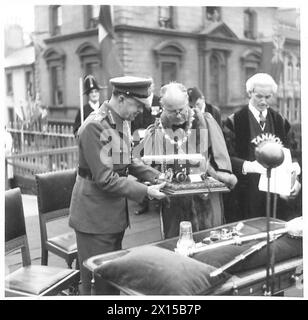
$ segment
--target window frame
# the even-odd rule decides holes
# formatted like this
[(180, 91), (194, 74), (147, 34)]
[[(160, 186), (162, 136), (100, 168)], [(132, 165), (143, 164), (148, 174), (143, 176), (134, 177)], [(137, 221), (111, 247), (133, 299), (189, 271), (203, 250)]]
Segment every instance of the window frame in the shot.
[[(27, 70), (26, 68), (25, 73), (25, 83), (26, 97), (28, 97), (28, 87), (29, 83), (31, 84), (30, 93), (30, 97), (33, 98), (34, 98), (35, 93), (34, 90), (34, 77), (33, 70)], [(29, 73), (29, 79), (27, 76)]]
[(99, 19), (99, 13), (97, 17), (93, 17), (93, 6), (95, 5), (85, 5), (84, 11), (85, 21), (85, 29), (93, 29), (97, 28)]
[[(174, 29), (175, 27), (174, 21), (175, 19), (175, 10), (174, 6), (158, 6), (158, 23), (159, 27), (169, 29)], [(163, 9), (165, 9), (168, 8), (169, 12), (168, 17), (166, 18), (162, 15)]]
[[(56, 36), (61, 35), (63, 22), (63, 6), (59, 5), (53, 5), (51, 6), (50, 7), (50, 33), (52, 36)], [(59, 16), (58, 18), (59, 13), (58, 10), (61, 9), (61, 24), (59, 24)]]
[[(13, 84), (13, 73), (11, 72), (6, 72), (6, 95), (8, 96), (12, 96), (14, 95)], [(10, 77), (10, 81), (9, 79)]]
[[(243, 18), (244, 19), (243, 26), (243, 36), (248, 39), (255, 40), (257, 37), (257, 15), (256, 11), (249, 8), (243, 11), (244, 15)], [(248, 15), (249, 17), (248, 23), (249, 25), (247, 30), (246, 28), (246, 21), (245, 16)]]
[[(66, 100), (65, 89), (65, 54), (63, 50), (59, 49), (50, 48), (44, 52), (43, 57), (46, 61), (47, 67), (49, 74), (49, 85), (50, 101), (56, 106), (63, 107), (61, 106), (65, 105)], [(62, 103), (58, 104), (55, 103), (58, 102), (54, 100), (54, 85), (53, 80), (52, 69), (56, 67), (59, 67), (61, 72), (61, 78), (63, 86), (62, 91)]]
[[(206, 6), (205, 9), (205, 18), (207, 21), (211, 21), (215, 22), (217, 21), (221, 21), (221, 7), (213, 6)], [(213, 10), (213, 12), (209, 12), (211, 11), (209, 9)], [(215, 13), (215, 9), (217, 13), (216, 15)]]
[(291, 58), (289, 58), (287, 62), (287, 81), (288, 83), (292, 83), (293, 81), (293, 74), (294, 70), (293, 66), (293, 62)]
[(185, 48), (180, 44), (174, 41), (170, 41), (166, 40), (168, 41), (164, 41), (154, 48), (153, 50), (156, 61), (156, 65), (158, 70), (158, 75), (159, 83), (157, 83), (157, 87), (161, 87), (162, 83), (162, 69), (163, 63), (175, 63), (176, 67), (177, 81), (181, 82), (181, 68), (182, 66), (183, 58), (186, 52)]

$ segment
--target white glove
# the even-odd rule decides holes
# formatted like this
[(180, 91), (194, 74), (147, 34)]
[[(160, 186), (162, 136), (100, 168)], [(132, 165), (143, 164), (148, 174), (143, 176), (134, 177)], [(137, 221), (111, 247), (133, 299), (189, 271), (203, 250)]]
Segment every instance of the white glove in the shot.
[(290, 196), (291, 198), (295, 198), (298, 194), (301, 189), (301, 185), (299, 181), (297, 180), (296, 180), (290, 192)]
[(160, 200), (166, 197), (166, 194), (165, 194), (161, 192), (160, 193), (160, 189), (164, 187), (166, 183), (167, 182), (163, 182), (163, 183), (155, 185), (149, 186), (147, 189), (147, 193), (150, 200), (154, 198)]
[(224, 182), (229, 189), (233, 189), (238, 181), (235, 175), (226, 172), (222, 172), (218, 171), (217, 173), (216, 171), (217, 178), (219, 181)]
[(293, 162), (292, 164), (291, 183), (292, 184), (291, 186), (290, 195), (286, 196), (280, 195), (280, 197), (286, 200), (293, 199), (295, 199), (301, 189), (301, 184), (297, 179), (297, 175), (300, 174), (301, 170), (297, 162)]
[(267, 171), (266, 168), (261, 165), (257, 160), (253, 161), (244, 161), (242, 169), (242, 172), (243, 174), (252, 173), (266, 174)]

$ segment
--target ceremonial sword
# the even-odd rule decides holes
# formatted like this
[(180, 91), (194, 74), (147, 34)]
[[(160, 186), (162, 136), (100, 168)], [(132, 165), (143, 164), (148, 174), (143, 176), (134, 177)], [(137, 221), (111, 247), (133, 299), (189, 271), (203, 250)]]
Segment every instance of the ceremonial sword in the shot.
[[(219, 275), (237, 263), (245, 259), (252, 254), (267, 245), (268, 240), (264, 240), (254, 245), (237, 256), (234, 259), (210, 273), (210, 277), (215, 277)], [(283, 234), (277, 234), (272, 236), (269, 242), (271, 242), (279, 238)]]

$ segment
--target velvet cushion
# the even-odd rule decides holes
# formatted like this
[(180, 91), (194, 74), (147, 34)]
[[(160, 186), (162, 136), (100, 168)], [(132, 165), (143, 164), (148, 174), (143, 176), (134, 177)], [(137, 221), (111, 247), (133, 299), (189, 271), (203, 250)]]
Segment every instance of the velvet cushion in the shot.
[[(211, 250), (200, 252), (194, 255), (193, 259), (209, 264), (217, 268), (233, 260), (235, 257), (251, 247), (255, 244), (266, 239), (267, 238), (261, 240), (245, 242), (241, 245), (232, 245), (224, 246)], [(285, 261), (297, 257), (301, 257), (303, 254), (302, 238), (295, 239), (286, 234), (272, 242), (270, 246), (274, 253), (275, 263)], [(267, 248), (265, 245), (263, 248), (255, 252), (244, 260), (231, 267), (228, 271), (231, 274), (247, 271), (262, 267), (266, 267), (267, 259)], [(243, 229), (241, 231), (245, 235), (251, 235), (266, 231), (266, 218), (262, 217), (245, 221)], [(176, 246), (176, 239), (170, 239), (159, 244), (160, 247), (173, 251)], [(195, 242), (199, 242), (205, 237), (209, 236), (210, 232), (206, 230), (203, 232), (198, 234), (194, 234), (194, 238)], [(277, 220), (272, 219), (271, 230), (279, 229), (283, 227), (280, 222), (283, 221), (276, 219)]]
[(200, 295), (209, 294), (214, 287), (227, 279), (229, 275), (225, 273), (218, 277), (211, 278), (209, 274), (216, 268), (206, 264), (165, 249), (153, 246), (149, 246), (135, 249), (121, 257), (107, 262), (101, 265), (96, 271), (103, 279), (111, 281), (121, 287), (125, 287), (146, 295)]
[(75, 233), (74, 232), (71, 232), (56, 236), (48, 239), (48, 242), (54, 245), (63, 249), (68, 252), (72, 252), (77, 250), (76, 237)]
[(37, 265), (31, 265), (29, 266), (20, 268), (7, 276), (5, 279), (5, 286), (6, 288), (18, 291), (25, 292), (29, 294), (39, 295), (50, 287), (74, 272), (74, 270), (70, 269), (66, 269), (54, 267)]
[[(218, 248), (214, 250), (198, 253), (194, 255), (194, 259), (205, 263), (209, 263), (215, 267), (219, 267), (234, 259), (235, 257), (262, 240), (246, 243), (240, 246), (235, 245)], [(285, 261), (293, 258), (302, 256), (302, 239), (293, 239), (286, 235), (285, 235), (270, 244), (270, 247), (274, 254), (275, 263)], [(228, 271), (232, 274), (251, 270), (262, 267), (266, 267), (267, 259), (267, 248), (265, 245), (263, 248), (255, 252), (244, 260), (231, 267)]]

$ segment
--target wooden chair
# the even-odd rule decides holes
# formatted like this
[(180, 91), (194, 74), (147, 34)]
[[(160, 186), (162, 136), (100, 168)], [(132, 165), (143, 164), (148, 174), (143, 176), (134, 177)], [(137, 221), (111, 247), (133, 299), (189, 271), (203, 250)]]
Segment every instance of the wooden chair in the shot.
[(24, 214), (20, 188), (15, 188), (5, 192), (5, 251), (6, 255), (17, 250), (21, 250), (23, 267), (16, 270), (9, 274), (5, 278), (5, 296), (36, 296), (55, 295), (59, 294), (64, 290), (68, 289), (68, 292), (78, 292), (78, 285), (80, 276), (79, 271), (70, 269), (37, 265), (31, 265), (30, 253), (26, 231)]
[(78, 264), (76, 238), (74, 231), (57, 235), (53, 237), (48, 237), (48, 232), (47, 224), (52, 221), (63, 218), (68, 216), (71, 196), (76, 177), (76, 170), (67, 170), (63, 171), (51, 172), (35, 175), (36, 181), (39, 219), (41, 236), (41, 265), (48, 265), (48, 251), (49, 251), (65, 259), (70, 269), (74, 260), (76, 259), (76, 268), (79, 268)]

